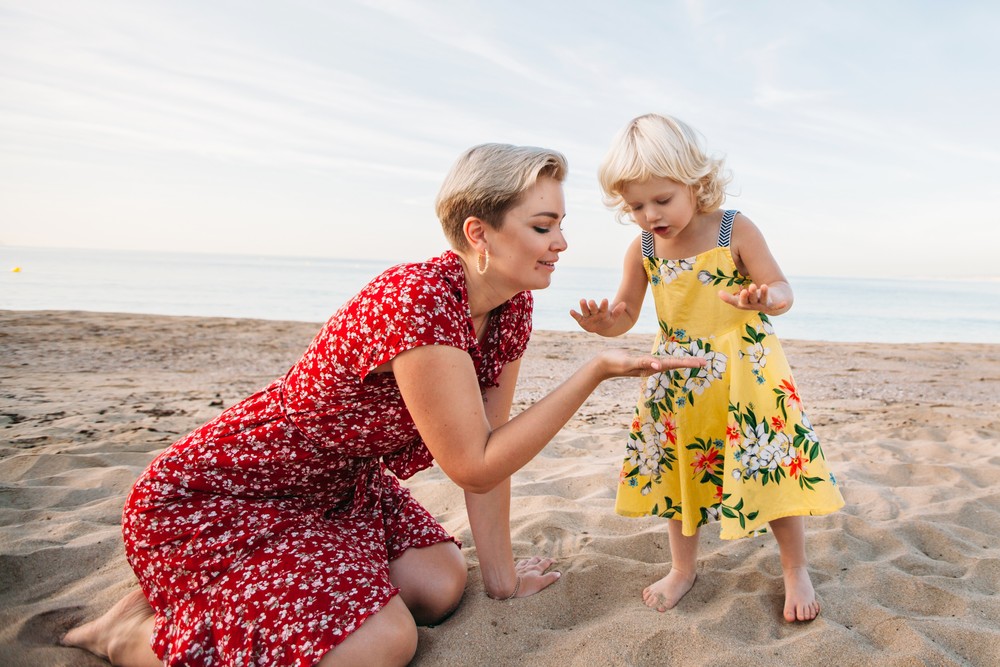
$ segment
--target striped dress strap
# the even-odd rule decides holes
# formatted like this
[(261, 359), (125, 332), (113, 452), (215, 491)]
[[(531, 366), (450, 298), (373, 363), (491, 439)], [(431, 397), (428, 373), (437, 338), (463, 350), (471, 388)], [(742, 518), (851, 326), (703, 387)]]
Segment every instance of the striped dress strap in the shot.
[(718, 247), (728, 247), (731, 242), (731, 235), (733, 223), (738, 210), (725, 210), (719, 232), (718, 241)]
[(654, 257), (654, 238), (652, 233), (644, 230), (641, 235), (641, 248), (643, 256), (650, 259)]

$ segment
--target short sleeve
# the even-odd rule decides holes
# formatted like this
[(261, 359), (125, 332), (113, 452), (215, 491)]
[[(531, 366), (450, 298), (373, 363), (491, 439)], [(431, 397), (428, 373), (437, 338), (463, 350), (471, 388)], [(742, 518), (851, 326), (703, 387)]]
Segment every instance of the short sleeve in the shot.
[(409, 264), (390, 269), (369, 284), (349, 305), (353, 312), (351, 317), (359, 339), (367, 342), (357, 358), (357, 373), (362, 381), (373, 370), (407, 350), (427, 345), (445, 345), (467, 350), (472, 342), (468, 319), (460, 291), (443, 275), (427, 265)]

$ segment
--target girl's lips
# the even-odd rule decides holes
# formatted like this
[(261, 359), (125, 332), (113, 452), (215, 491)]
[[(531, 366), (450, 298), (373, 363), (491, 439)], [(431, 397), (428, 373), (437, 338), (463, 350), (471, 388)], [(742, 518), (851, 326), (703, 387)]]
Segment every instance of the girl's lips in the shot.
[(671, 228), (668, 226), (663, 227), (657, 227), (652, 230), (653, 233), (660, 236), (664, 236), (668, 234)]

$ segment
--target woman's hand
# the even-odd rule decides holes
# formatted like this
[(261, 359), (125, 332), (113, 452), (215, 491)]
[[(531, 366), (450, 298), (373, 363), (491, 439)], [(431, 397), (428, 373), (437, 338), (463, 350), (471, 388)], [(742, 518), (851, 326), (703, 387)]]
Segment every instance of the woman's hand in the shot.
[[(551, 558), (544, 558), (535, 556), (528, 559), (519, 560), (515, 564), (515, 571), (519, 581), (514, 598), (520, 598), (527, 597), (535, 594), (546, 588), (557, 581), (562, 576), (559, 571), (546, 572), (556, 561)], [(510, 594), (508, 590), (504, 596), (489, 594), (493, 599), (506, 600)]]
[(644, 377), (667, 370), (682, 368), (696, 368), (703, 367), (707, 364), (704, 359), (690, 356), (676, 357), (671, 356), (663, 357), (648, 355), (638, 356), (626, 350), (616, 349), (602, 351), (596, 359), (600, 363), (605, 378), (622, 377)]
[(775, 283), (771, 285), (764, 284), (758, 285), (753, 283), (733, 295), (721, 289), (717, 295), (724, 301), (737, 309), (758, 311), (770, 315), (778, 315), (787, 311), (790, 306), (790, 299), (785, 295), (787, 283)]
[(586, 300), (580, 299), (580, 312), (571, 309), (570, 314), (584, 330), (592, 333), (603, 334), (616, 326), (621, 315), (626, 312), (626, 302), (618, 302), (614, 308), (610, 308), (608, 300), (604, 299), (599, 303), (593, 300)]

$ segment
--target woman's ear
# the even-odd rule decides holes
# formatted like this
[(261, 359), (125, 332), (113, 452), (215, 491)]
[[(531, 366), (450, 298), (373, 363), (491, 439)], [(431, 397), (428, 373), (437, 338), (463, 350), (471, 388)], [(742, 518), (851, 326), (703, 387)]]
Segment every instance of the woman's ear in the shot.
[(484, 221), (474, 216), (470, 216), (465, 219), (463, 226), (463, 230), (467, 241), (470, 247), (476, 252), (481, 254), (487, 250), (486, 231), (488, 227)]

